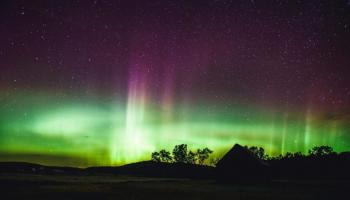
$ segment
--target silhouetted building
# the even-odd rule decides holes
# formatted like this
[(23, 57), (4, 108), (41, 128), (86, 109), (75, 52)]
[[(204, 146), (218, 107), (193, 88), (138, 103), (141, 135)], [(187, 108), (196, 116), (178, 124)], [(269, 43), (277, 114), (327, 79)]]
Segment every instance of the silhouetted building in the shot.
[(236, 183), (264, 182), (270, 180), (270, 168), (268, 164), (262, 160), (258, 158), (250, 151), (246, 148), (236, 143), (231, 150), (225, 154), (221, 160), (217, 164), (216, 170), (216, 174), (217, 180), (221, 182)]

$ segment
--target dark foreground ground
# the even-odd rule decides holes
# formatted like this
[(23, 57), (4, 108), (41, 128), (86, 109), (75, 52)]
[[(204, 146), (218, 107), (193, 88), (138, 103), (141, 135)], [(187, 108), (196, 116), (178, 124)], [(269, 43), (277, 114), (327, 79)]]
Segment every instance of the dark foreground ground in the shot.
[(214, 181), (206, 180), (173, 179), (149, 178), (124, 176), (98, 175), (100, 176), (48, 175), (22, 174), (8, 174), (0, 174), (1, 199), (168, 199), (208, 199), (212, 200), (231, 199), (262, 199), (266, 200), (283, 199), (289, 199), (293, 200), (300, 199), (347, 199), (350, 195), (350, 181), (274, 181), (267, 185), (225, 185), (219, 184)]

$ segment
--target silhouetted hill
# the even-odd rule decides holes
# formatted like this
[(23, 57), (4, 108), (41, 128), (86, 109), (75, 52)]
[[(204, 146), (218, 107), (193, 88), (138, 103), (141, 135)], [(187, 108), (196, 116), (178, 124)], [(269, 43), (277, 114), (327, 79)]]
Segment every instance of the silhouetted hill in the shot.
[(0, 162), (0, 172), (5, 173), (29, 173), (50, 174), (73, 174), (82, 173), (83, 169), (71, 167), (50, 166), (46, 166), (38, 164), (29, 163), (23, 162)]
[(165, 163), (150, 161), (145, 161), (114, 167), (103, 166), (99, 167), (90, 167), (85, 169), (81, 168), (66, 167), (48, 166), (41, 165), (37, 164), (20, 162), (0, 162), (0, 173), (22, 173), (45, 174), (80, 174), (84, 175), (93, 174), (100, 174), (123, 175), (145, 176), (154, 177), (162, 177), (185, 178), (210, 178), (213, 173), (213, 167), (180, 163)]
[(179, 163), (166, 163), (150, 161), (139, 162), (125, 165), (118, 167), (91, 167), (86, 169), (87, 172), (92, 173), (99, 173), (118, 174), (135, 175), (140, 176), (163, 177), (191, 178), (208, 178), (212, 177), (214, 168), (209, 166), (195, 165), (191, 164)]

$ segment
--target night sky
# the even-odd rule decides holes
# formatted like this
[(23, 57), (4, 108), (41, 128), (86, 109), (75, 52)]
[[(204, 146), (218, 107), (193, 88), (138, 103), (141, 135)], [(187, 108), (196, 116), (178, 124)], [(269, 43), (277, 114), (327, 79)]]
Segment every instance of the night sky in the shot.
[(150, 152), (164, 148), (170, 151), (175, 144), (187, 143), (192, 149), (208, 147), (214, 150), (214, 156), (219, 156), (235, 144), (263, 146), (271, 156), (298, 151), (304, 152), (316, 145), (330, 145), (337, 151), (346, 151), (350, 149), (350, 1), (324, 0), (232, 0), (156, 0), (142, 1), (122, 0), (116, 1), (90, 0), (7, 1), (1, 0), (0, 7), (0, 161), (25, 161), (46, 164), (80, 166), (103, 165), (117, 165), (150, 159)]

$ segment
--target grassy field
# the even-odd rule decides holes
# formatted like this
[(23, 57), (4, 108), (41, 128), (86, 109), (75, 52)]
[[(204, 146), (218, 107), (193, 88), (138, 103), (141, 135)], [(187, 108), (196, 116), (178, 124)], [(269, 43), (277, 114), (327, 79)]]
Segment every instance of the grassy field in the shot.
[(267, 185), (252, 185), (248, 186), (226, 185), (219, 184), (214, 181), (206, 180), (166, 179), (122, 176), (71, 176), (49, 175), (13, 174), (0, 174), (1, 194), (1, 199), (165, 199), (169, 200), (174, 199), (208, 199), (212, 200), (231, 199), (262, 199), (266, 200), (283, 199), (289, 199), (293, 200), (302, 199), (344, 199), (350, 190), (350, 181), (275, 181)]

